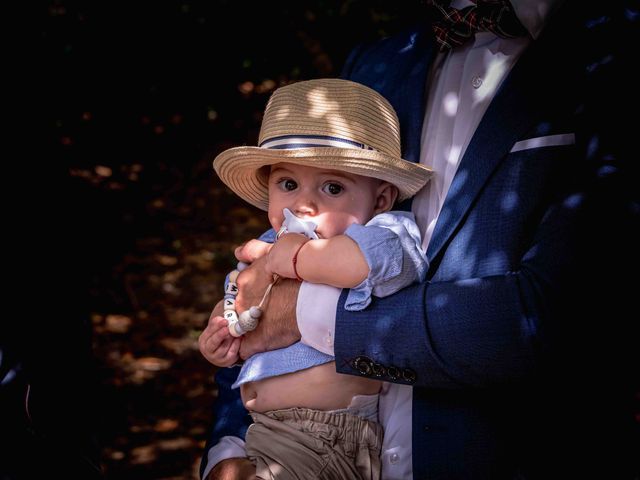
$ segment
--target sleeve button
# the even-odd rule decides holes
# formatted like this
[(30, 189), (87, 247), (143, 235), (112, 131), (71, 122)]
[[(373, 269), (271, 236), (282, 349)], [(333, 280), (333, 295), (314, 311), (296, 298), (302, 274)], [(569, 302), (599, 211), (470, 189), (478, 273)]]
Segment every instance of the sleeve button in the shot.
[(399, 378), (400, 374), (400, 372), (398, 368), (394, 366), (389, 366), (387, 369), (387, 375), (391, 380), (395, 380)]
[(379, 378), (384, 376), (386, 371), (385, 367), (382, 365), (377, 363), (373, 363), (371, 366), (371, 370), (374, 376)]
[(367, 376), (371, 374), (372, 366), (373, 362), (368, 357), (364, 356), (359, 356), (354, 359), (352, 363), (352, 367), (361, 374)]
[(415, 383), (417, 377), (415, 371), (409, 368), (405, 368), (402, 372), (402, 378), (406, 381), (412, 384)]

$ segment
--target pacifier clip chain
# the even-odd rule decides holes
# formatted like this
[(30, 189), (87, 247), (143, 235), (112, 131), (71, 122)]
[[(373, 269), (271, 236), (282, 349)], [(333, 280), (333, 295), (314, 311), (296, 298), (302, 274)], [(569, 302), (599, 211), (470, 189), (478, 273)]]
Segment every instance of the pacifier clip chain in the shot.
[(232, 336), (239, 337), (256, 328), (259, 320), (263, 313), (265, 304), (273, 286), (279, 281), (279, 275), (274, 274), (273, 280), (267, 287), (260, 302), (257, 306), (252, 306), (247, 310), (238, 315), (235, 308), (235, 304), (238, 291), (238, 287), (236, 281), (239, 274), (247, 265), (239, 261), (237, 268), (228, 274), (225, 280), (224, 311), (223, 316), (228, 322), (228, 327)]

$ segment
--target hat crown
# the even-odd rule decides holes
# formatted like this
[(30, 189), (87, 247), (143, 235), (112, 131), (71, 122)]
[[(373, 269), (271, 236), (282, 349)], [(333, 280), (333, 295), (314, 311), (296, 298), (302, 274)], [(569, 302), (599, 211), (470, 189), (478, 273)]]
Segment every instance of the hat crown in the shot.
[(272, 95), (266, 107), (259, 136), (259, 145), (281, 138), (294, 137), (317, 139), (325, 138), (342, 140), (347, 148), (357, 148), (372, 149), (399, 158), (401, 154), (399, 121), (393, 108), (385, 98), (375, 91), (361, 84), (341, 79), (319, 79), (299, 82), (279, 88)]

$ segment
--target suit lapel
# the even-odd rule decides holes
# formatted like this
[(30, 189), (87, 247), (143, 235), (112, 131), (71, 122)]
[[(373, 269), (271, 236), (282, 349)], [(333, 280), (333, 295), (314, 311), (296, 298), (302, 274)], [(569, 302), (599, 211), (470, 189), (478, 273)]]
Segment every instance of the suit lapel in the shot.
[(540, 98), (532, 95), (531, 84), (539, 78), (541, 55), (535, 41), (516, 64), (503, 83), (493, 100), (474, 134), (457, 170), (437, 221), (435, 229), (427, 250), (427, 256), (435, 267), (434, 260), (456, 230), (495, 169), (507, 155), (514, 144), (540, 116), (542, 111)]
[[(423, 29), (412, 36), (413, 46), (409, 54), (416, 58), (408, 61), (412, 67), (406, 74), (399, 85), (396, 92), (399, 97), (396, 102), (398, 115), (405, 118), (400, 118), (400, 124), (405, 129), (401, 132), (403, 157), (407, 160), (414, 162), (420, 162), (421, 133), (426, 107), (426, 78), (436, 52), (435, 43), (431, 37), (430, 30)], [(408, 95), (407, 92), (418, 92), (418, 95)]]

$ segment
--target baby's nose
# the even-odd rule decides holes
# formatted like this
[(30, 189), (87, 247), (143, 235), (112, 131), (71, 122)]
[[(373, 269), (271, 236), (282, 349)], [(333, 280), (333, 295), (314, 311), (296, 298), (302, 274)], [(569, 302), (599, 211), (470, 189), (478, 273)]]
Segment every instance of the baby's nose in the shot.
[(306, 216), (315, 215), (317, 212), (317, 207), (314, 201), (308, 198), (306, 199), (302, 199), (296, 203), (295, 207), (294, 212), (296, 216)]

